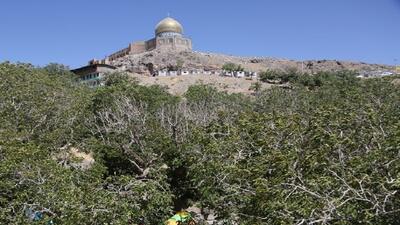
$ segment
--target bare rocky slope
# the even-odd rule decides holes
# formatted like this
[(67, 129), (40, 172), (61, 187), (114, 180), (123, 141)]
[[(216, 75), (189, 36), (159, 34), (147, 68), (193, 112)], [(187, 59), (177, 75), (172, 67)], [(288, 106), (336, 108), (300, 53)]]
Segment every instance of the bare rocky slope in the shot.
[[(320, 71), (330, 71), (353, 70), (363, 75), (372, 75), (381, 74), (385, 72), (392, 72), (396, 69), (392, 66), (373, 64), (369, 64), (361, 62), (355, 62), (331, 60), (315, 60), (299, 61), (267, 57), (242, 57), (211, 53), (197, 52), (179, 52), (154, 50), (149, 52), (135, 55), (127, 55), (111, 62), (111, 65), (116, 66), (120, 72), (127, 72), (137, 79), (141, 85), (158, 85), (167, 87), (170, 93), (180, 95), (184, 93), (191, 85), (200, 84), (207, 84), (212, 85), (221, 91), (225, 91), (229, 93), (240, 93), (249, 94), (254, 92), (249, 89), (258, 79), (224, 77), (215, 75), (197, 74), (182, 76), (168, 76), (164, 77), (158, 76), (153, 77), (152, 75), (161, 70), (175, 70), (178, 68), (185, 70), (216, 71), (217, 72), (221, 71), (224, 64), (229, 63), (240, 64), (247, 72), (259, 72), (269, 70), (274, 70), (285, 71), (293, 69), (307, 73), (314, 73)], [(271, 88), (271, 84), (261, 83), (261, 89)]]
[(231, 63), (240, 64), (246, 71), (257, 72), (268, 70), (268, 69), (285, 71), (289, 69), (295, 69), (306, 72), (311, 73), (322, 71), (354, 70), (362, 74), (375, 74), (385, 72), (392, 72), (395, 70), (394, 66), (375, 64), (369, 64), (361, 62), (342, 61), (332, 60), (312, 60), (298, 61), (285, 59), (266, 57), (242, 57), (219, 54), (199, 52), (178, 52), (170, 51), (168, 52), (156, 50), (135, 55), (128, 55), (111, 62), (111, 64), (119, 68), (118, 70), (151, 76), (156, 71), (170, 68), (178, 65), (187, 70), (198, 69), (207, 71), (220, 71), (225, 63)]
[[(161, 86), (166, 87), (171, 94), (178, 95), (182, 95), (187, 91), (190, 86), (202, 84), (214, 86), (216, 88), (221, 91), (224, 91), (228, 93), (234, 93), (251, 94), (255, 92), (251, 88), (252, 84), (256, 83), (258, 81), (255, 79), (237, 78), (231, 77), (227, 77), (208, 75), (203, 74), (193, 75), (180, 76), (162, 77), (150, 77), (137, 74), (129, 74), (136, 78), (141, 85), (149, 86), (153, 85), (157, 85)], [(261, 83), (261, 89), (265, 89), (269, 88), (274, 85), (265, 83)]]

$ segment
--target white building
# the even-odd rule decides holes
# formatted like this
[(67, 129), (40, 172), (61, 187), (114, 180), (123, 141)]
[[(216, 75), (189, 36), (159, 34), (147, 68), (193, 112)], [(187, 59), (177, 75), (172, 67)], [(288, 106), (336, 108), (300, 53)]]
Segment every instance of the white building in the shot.
[(243, 71), (236, 71), (235, 74), (236, 77), (240, 78), (245, 77), (245, 72)]
[(160, 70), (162, 71), (158, 71), (157, 74), (159, 76), (167, 76), (168, 74), (168, 72), (164, 70)]
[(85, 84), (91, 87), (95, 87), (104, 85), (104, 80), (107, 74), (109, 74), (115, 72), (116, 68), (116, 67), (110, 65), (104, 64), (94, 64), (86, 66), (76, 69), (70, 71), (77, 75), (77, 81), (81, 83)]
[(177, 76), (178, 75), (178, 71), (169, 71), (168, 74), (170, 76)]
[(189, 75), (189, 71), (187, 70), (181, 70), (180, 73), (180, 75)]

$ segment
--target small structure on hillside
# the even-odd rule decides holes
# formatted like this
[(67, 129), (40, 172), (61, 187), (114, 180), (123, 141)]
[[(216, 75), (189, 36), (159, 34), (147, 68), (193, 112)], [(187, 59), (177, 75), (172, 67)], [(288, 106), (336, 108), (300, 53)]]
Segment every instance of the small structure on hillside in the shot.
[(169, 71), (169, 76), (177, 76), (178, 75), (178, 71)]
[(181, 72), (180, 70), (178, 74), (181, 75), (189, 75), (189, 71), (187, 70), (181, 70)]
[(245, 77), (245, 72), (243, 71), (235, 71), (234, 73), (235, 77), (239, 77), (240, 78)]
[(77, 75), (77, 81), (81, 83), (85, 84), (91, 87), (95, 87), (104, 85), (104, 79), (108, 73), (109, 74), (115, 72), (116, 68), (116, 67), (110, 65), (104, 64), (93, 64), (86, 66), (70, 71)]
[(168, 71), (164, 70), (161, 70), (157, 72), (157, 75), (160, 76), (167, 76), (168, 75)]

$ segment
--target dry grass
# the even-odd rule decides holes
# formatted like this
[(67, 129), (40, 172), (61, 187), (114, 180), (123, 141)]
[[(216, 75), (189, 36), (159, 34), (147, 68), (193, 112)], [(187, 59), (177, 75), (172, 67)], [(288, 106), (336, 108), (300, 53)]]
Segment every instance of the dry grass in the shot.
[[(145, 86), (155, 85), (166, 86), (171, 94), (181, 95), (187, 91), (190, 86), (200, 84), (204, 84), (211, 85), (215, 87), (221, 91), (225, 91), (229, 93), (239, 93), (250, 94), (254, 91), (249, 90), (252, 84), (257, 82), (256, 78), (252, 80), (244, 78), (240, 78), (224, 77), (213, 75), (189, 75), (169, 77), (151, 77), (135, 74), (130, 74), (138, 80), (141, 85), (147, 85)], [(262, 89), (270, 88), (272, 86), (269, 84), (262, 83)]]

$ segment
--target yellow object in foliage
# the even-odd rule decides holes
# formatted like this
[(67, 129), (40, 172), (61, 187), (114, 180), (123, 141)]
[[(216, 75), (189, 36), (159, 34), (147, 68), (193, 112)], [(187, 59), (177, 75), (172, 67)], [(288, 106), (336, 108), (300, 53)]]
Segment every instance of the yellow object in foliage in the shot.
[(399, 75), (400, 73), (400, 66), (397, 66), (396, 69), (396, 71)]
[(167, 220), (164, 224), (167, 225), (176, 225), (184, 223), (191, 223), (192, 218), (191, 217), (190, 213), (189, 213), (185, 211), (178, 211), (174, 216)]
[(168, 219), (170, 220), (166, 221), (165, 225), (178, 225), (178, 222), (174, 220)]

